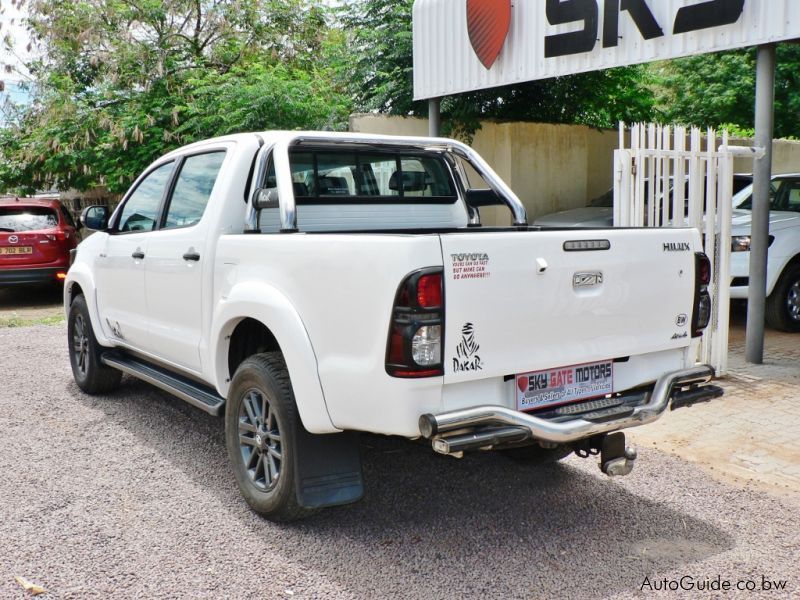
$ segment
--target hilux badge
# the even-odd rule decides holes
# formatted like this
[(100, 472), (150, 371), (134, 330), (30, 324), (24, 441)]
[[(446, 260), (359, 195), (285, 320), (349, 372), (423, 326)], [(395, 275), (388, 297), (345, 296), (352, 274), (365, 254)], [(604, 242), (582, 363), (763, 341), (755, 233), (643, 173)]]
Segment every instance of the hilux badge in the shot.
[(573, 277), (573, 287), (589, 287), (601, 284), (603, 283), (603, 276), (602, 272), (584, 272), (582, 273), (575, 273)]
[(681, 252), (685, 251), (687, 252), (691, 250), (691, 247), (689, 243), (675, 243), (672, 242), (668, 243), (663, 243), (663, 252)]

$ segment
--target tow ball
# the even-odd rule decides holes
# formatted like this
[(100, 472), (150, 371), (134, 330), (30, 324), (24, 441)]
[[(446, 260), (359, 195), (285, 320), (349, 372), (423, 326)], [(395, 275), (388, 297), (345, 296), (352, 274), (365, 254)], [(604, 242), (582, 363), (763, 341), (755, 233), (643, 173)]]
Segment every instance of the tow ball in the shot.
[(600, 455), (600, 468), (602, 472), (611, 477), (628, 475), (633, 470), (634, 462), (637, 456), (636, 450), (632, 447), (626, 446), (624, 433), (616, 432), (593, 437), (585, 441), (575, 448), (575, 453), (579, 456), (584, 458), (594, 455)]

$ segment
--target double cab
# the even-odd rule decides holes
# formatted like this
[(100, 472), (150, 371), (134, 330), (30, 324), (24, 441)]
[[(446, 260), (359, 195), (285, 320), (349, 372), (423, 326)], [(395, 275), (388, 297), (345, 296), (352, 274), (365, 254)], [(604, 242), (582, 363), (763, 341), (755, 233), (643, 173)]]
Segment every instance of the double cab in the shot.
[[(635, 450), (625, 445), (624, 429), (656, 421), (667, 410), (720, 396), (711, 367), (695, 363), (700, 337), (710, 318), (709, 266), (695, 229), (547, 229), (528, 225), (523, 203), (476, 152), (456, 140), (313, 132), (266, 132), (233, 135), (192, 144), (157, 159), (134, 183), (112, 215), (105, 207), (87, 207), (81, 221), (95, 233), (80, 245), (64, 286), (71, 364), (76, 382), (87, 394), (107, 394), (119, 386), (122, 372), (142, 379), (224, 420), (227, 450), (235, 479), (252, 509), (279, 522), (303, 517), (317, 508), (356, 501), (363, 494), (358, 432), (427, 439), (435, 452), (458, 457), (469, 451), (496, 450), (533, 463), (577, 455), (599, 455), (601, 469), (609, 475), (626, 475), (634, 465)], [(508, 208), (509, 226), (482, 226), (480, 210), (492, 204)]]

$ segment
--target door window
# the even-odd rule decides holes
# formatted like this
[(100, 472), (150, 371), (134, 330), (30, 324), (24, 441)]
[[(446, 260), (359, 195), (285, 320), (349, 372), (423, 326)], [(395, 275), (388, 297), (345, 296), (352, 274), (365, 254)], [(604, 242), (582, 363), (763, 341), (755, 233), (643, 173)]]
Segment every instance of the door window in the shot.
[(217, 151), (187, 157), (184, 161), (173, 191), (163, 228), (175, 228), (192, 226), (199, 222), (203, 215), (225, 156), (225, 151)]
[(131, 232), (150, 231), (154, 229), (159, 209), (165, 190), (173, 169), (174, 163), (170, 162), (156, 168), (140, 183), (128, 199), (124, 206), (119, 220), (117, 229), (121, 232)]
[(779, 198), (777, 204), (773, 209), (780, 210), (800, 212), (800, 181), (794, 180), (785, 180), (782, 184), (779, 193)]

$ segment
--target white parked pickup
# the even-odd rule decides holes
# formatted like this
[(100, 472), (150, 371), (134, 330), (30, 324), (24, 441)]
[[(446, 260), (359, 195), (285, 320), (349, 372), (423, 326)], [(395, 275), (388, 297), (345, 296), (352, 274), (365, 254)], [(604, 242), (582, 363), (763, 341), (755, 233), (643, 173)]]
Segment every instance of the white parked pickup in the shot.
[[(64, 286), (71, 362), (76, 383), (87, 393), (106, 393), (118, 387), (122, 372), (141, 378), (214, 415), (224, 414), (227, 450), (244, 499), (257, 511), (274, 520), (296, 519), (319, 507), (353, 502), (363, 495), (357, 431), (429, 439), (435, 452), (461, 457), (466, 451), (494, 449), (533, 461), (560, 459), (570, 453), (600, 454), (600, 467), (609, 475), (627, 475), (636, 456), (619, 430), (656, 421), (667, 410), (718, 397), (711, 367), (694, 363), (699, 339), (709, 319), (708, 264), (695, 229), (605, 229), (549, 231), (527, 225), (524, 205), (472, 149), (454, 140), (308, 132), (269, 132), (234, 135), (193, 144), (159, 158), (138, 178), (112, 215), (103, 207), (86, 208), (82, 223), (98, 232), (80, 245)], [(500, 229), (480, 226), (480, 207), (493, 204), (508, 206), (514, 225)], [(486, 189), (470, 189), (467, 164), (483, 178)]]
[[(770, 189), (770, 207), (769, 242), (767, 272), (767, 289), (766, 320), (774, 328), (791, 332), (800, 332), (800, 173), (773, 176)], [(747, 299), (749, 290), (749, 274), (753, 187), (752, 183), (733, 196), (731, 280), (731, 299)]]

